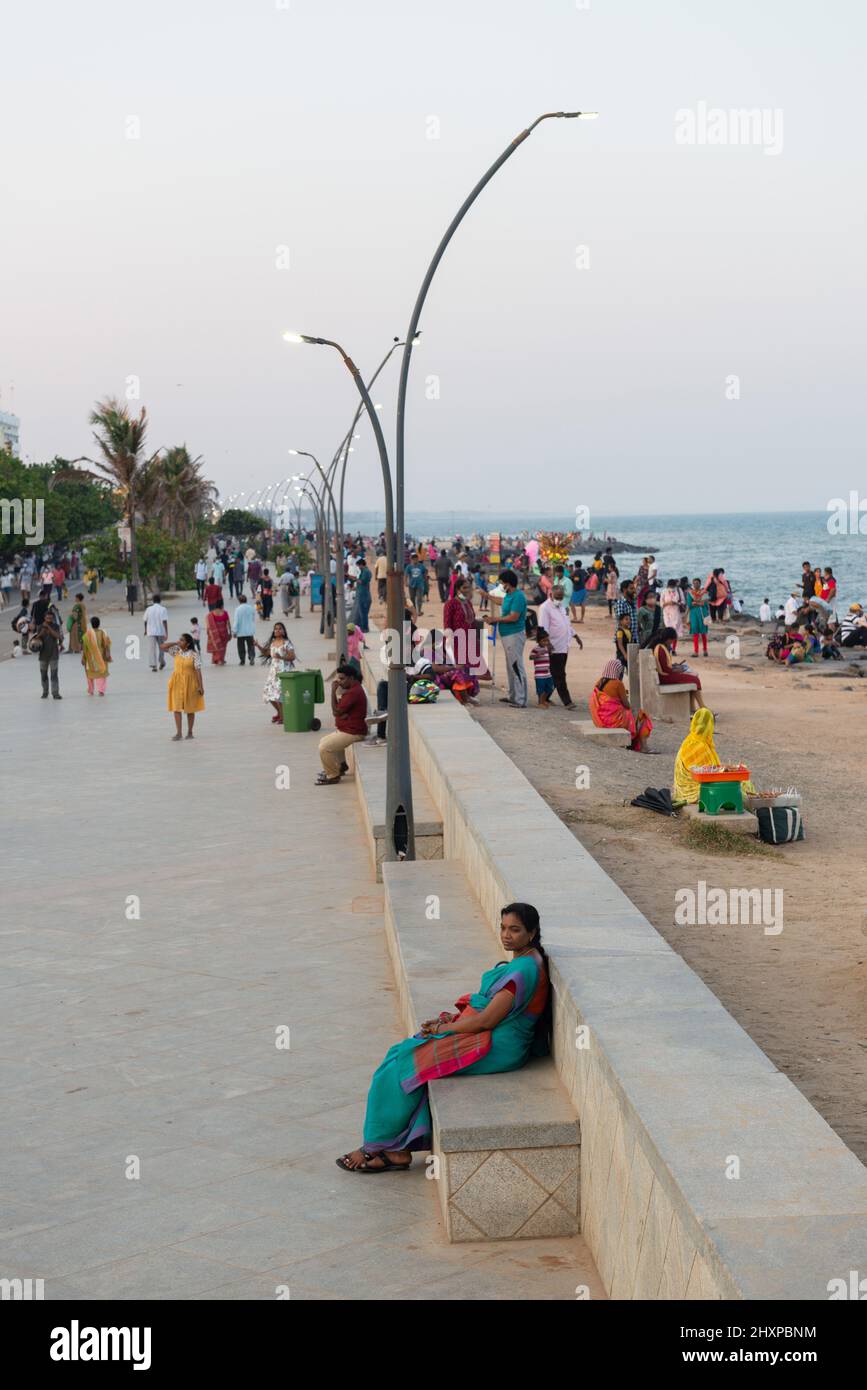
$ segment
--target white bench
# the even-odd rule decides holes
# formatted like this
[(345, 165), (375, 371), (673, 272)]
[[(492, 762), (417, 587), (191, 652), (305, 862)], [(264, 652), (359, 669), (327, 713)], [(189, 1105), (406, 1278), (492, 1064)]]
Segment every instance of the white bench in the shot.
[(629, 747), (632, 741), (632, 736), (627, 729), (619, 728), (606, 728), (597, 726), (590, 720), (573, 720), (572, 723), (583, 737), (594, 739), (604, 745), (609, 745), (617, 747)]
[(641, 706), (653, 721), (668, 723), (689, 723), (691, 718), (690, 687), (678, 685), (670, 686), (660, 685), (654, 656), (651, 651), (644, 649), (638, 651), (639, 663), (639, 682)]

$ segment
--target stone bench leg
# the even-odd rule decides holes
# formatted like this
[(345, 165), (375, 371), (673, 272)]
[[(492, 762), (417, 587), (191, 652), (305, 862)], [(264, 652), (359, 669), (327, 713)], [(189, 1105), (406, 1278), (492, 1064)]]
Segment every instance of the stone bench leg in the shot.
[(579, 1230), (579, 1169), (580, 1149), (578, 1145), (553, 1148), (443, 1152), (435, 1121), (433, 1165), (447, 1237), (450, 1243), (555, 1237), (576, 1234)]

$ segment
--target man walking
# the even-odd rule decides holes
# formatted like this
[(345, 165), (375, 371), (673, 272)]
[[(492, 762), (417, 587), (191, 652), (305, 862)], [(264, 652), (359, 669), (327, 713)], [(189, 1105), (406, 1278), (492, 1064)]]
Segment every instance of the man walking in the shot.
[(507, 667), (508, 695), (499, 701), (516, 707), (526, 708), (528, 703), (528, 685), (523, 656), (526, 637), (525, 626), (527, 610), (526, 596), (519, 588), (517, 575), (512, 570), (503, 570), (497, 578), (506, 591), (501, 603), (500, 616), (486, 615), (484, 621), (490, 625), (498, 625)]
[(438, 554), (434, 563), (434, 568), (440, 601), (445, 604), (449, 597), (449, 585), (452, 569), (451, 561), (447, 552), (443, 548)]
[(551, 596), (538, 609), (538, 624), (548, 632), (550, 644), (550, 669), (556, 690), (564, 706), (570, 710), (575, 708), (566, 680), (566, 668), (569, 652), (573, 638), (583, 650), (583, 644), (577, 634), (573, 632), (565, 602), (565, 594), (562, 587), (555, 584)]
[(246, 596), (242, 594), (239, 599), (234, 617), (233, 630), (236, 639), (240, 665), (245, 666), (245, 656), (248, 657), (250, 667), (255, 666), (255, 649), (254, 645), (255, 633), (256, 613), (254, 605), (246, 601)]
[(204, 590), (207, 577), (207, 563), (204, 557), (200, 555), (195, 567), (195, 576), (197, 592), (199, 599), (203, 601)]
[(53, 610), (49, 610), (36, 634), (40, 640), (39, 663), (42, 688), (42, 699), (47, 699), (49, 694), (49, 672), (50, 674), (51, 694), (55, 700), (61, 699), (58, 668), (59, 657), (62, 646), (61, 630), (55, 618)]
[(387, 584), (388, 560), (384, 551), (380, 551), (377, 556), (374, 568), (374, 574), (377, 584), (377, 595), (379, 603), (385, 603), (387, 595)]
[(168, 615), (167, 610), (161, 603), (161, 596), (156, 592), (152, 597), (152, 602), (144, 612), (144, 633), (149, 643), (150, 666), (152, 671), (165, 669), (165, 655), (161, 649), (161, 644), (168, 640)]
[(425, 593), (425, 585), (426, 569), (424, 564), (418, 557), (414, 557), (406, 569), (406, 580), (409, 592), (409, 600), (417, 616), (422, 616)]

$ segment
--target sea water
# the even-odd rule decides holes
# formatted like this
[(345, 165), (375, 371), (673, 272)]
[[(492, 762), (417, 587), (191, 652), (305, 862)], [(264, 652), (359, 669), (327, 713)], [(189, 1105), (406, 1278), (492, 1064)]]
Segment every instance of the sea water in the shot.
[[(812, 567), (830, 565), (838, 582), (837, 608), (842, 613), (856, 600), (867, 604), (867, 534), (830, 534), (828, 512), (697, 515), (591, 515), (592, 529), (597, 536), (608, 534), (655, 555), (662, 584), (670, 577), (706, 578), (712, 568), (723, 567), (736, 595), (743, 599), (746, 609), (755, 615), (766, 595), (775, 611), (796, 587), (800, 595), (802, 561), (809, 561)], [(498, 530), (504, 535), (545, 530), (574, 530), (574, 515), (456, 512), (406, 513), (407, 533), (417, 537), (488, 535)], [(383, 525), (378, 513), (347, 514), (347, 527), (371, 534)], [(642, 556), (626, 553), (615, 557), (622, 577), (632, 577)], [(587, 562), (602, 544), (578, 553)]]

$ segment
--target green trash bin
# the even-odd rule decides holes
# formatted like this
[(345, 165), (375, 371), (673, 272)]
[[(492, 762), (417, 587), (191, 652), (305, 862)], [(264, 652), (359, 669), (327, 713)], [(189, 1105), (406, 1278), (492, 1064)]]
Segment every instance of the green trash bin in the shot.
[(283, 727), (286, 732), (304, 732), (321, 727), (321, 722), (315, 715), (315, 705), (324, 701), (324, 682), (320, 669), (282, 672), (279, 676), (283, 714)]

